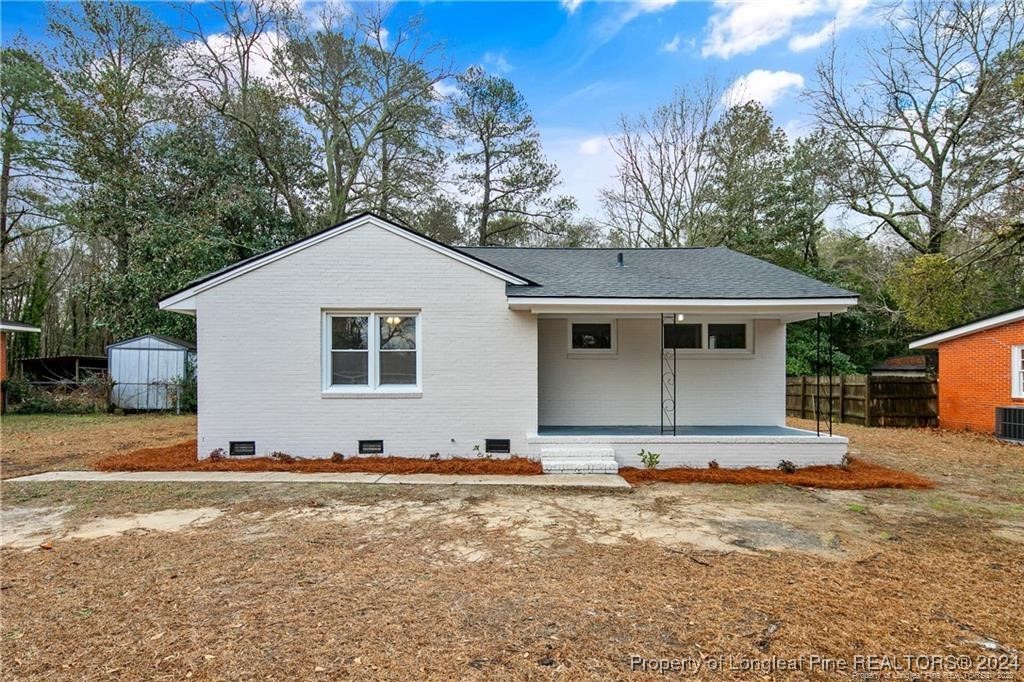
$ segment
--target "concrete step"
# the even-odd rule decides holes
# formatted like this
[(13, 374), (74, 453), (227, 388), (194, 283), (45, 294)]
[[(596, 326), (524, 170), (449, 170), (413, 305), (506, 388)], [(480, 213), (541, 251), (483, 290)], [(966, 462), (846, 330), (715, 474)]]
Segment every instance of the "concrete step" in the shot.
[(542, 467), (545, 474), (617, 474), (618, 466), (614, 459), (587, 459), (579, 458), (563, 459), (541, 458)]
[(554, 446), (545, 446), (541, 448), (540, 455), (542, 460), (546, 458), (559, 459), (614, 459), (614, 452), (613, 448), (609, 446), (593, 445), (558, 445)]

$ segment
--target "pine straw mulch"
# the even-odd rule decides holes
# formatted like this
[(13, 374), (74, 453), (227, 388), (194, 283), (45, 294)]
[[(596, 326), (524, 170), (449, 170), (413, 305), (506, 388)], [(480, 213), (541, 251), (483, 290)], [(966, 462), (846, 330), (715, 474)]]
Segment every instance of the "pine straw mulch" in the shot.
[(344, 459), (287, 457), (227, 458), (197, 460), (196, 454), (197, 441), (191, 440), (169, 446), (143, 449), (132, 452), (111, 455), (96, 462), (94, 468), (101, 471), (212, 471), (326, 473), (358, 472), (388, 474), (418, 474), (423, 473), (481, 475), (541, 475), (541, 464), (521, 457), (502, 459), (478, 458), (456, 458), (432, 460), (421, 458), (395, 457), (348, 457)]
[[(127, 539), (55, 542), (53, 550), (4, 551), (4, 635), (0, 642), (6, 677), (21, 679), (354, 679), (394, 680), (497, 679), (625, 679), (632, 654), (652, 658), (732, 656), (757, 659), (817, 655), (849, 661), (856, 655), (995, 655), (980, 642), (989, 637), (1007, 649), (1024, 649), (1024, 614), (1012, 594), (1024, 581), (1024, 546), (993, 537), (983, 526), (908, 519), (876, 554), (849, 561), (832, 561), (801, 553), (711, 553), (644, 542), (607, 546), (569, 536), (540, 548), (507, 532), (448, 527), (442, 519), (401, 527), (388, 515), (363, 523), (341, 523), (303, 515), (268, 518), (273, 506), (260, 515), (230, 514), (208, 527), (175, 534), (136, 534)], [(690, 675), (687, 679), (851, 680), (851, 672), (811, 675), (804, 671), (760, 675), (730, 669), (717, 674)], [(467, 544), (487, 551), (482, 561), (464, 562), (444, 547)]]
[(778, 484), (844, 490), (888, 488), (911, 489), (927, 489), (936, 486), (933, 481), (917, 475), (854, 458), (850, 458), (845, 466), (816, 466), (799, 468), (791, 473), (775, 469), (743, 468), (739, 469), (717, 468), (675, 468), (659, 469), (621, 468), (618, 473), (632, 485), (657, 482), (678, 483), (721, 483), (746, 485), (755, 484)]

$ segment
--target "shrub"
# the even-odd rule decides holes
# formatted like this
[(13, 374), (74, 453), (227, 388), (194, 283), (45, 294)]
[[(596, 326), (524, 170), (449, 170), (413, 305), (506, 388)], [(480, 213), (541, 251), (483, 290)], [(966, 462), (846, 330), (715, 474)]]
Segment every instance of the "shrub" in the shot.
[(645, 468), (650, 469), (655, 469), (660, 461), (660, 454), (655, 452), (647, 451), (646, 449), (642, 449), (638, 455)]
[(330, 459), (334, 462), (341, 462), (345, 460), (345, 455), (339, 452), (333, 452)]
[(111, 383), (105, 375), (96, 374), (88, 377), (79, 384), (69, 383), (44, 386), (33, 385), (23, 379), (15, 379), (4, 382), (5, 399), (10, 412), (24, 414), (56, 413), (69, 414), (86, 414), (106, 411), (109, 406)]
[(721, 467), (717, 461), (718, 460), (712, 460), (708, 462), (708, 468), (711, 469), (717, 469)]
[(295, 461), (295, 457), (287, 453), (280, 451), (275, 451), (270, 454), (271, 459), (278, 461), (287, 463), (291, 463)]
[(777, 468), (783, 472), (789, 474), (796, 473), (797, 467), (792, 461), (786, 460), (781, 460), (778, 465)]
[(219, 461), (225, 459), (225, 451), (221, 448), (217, 448), (209, 453), (209, 460), (214, 461)]

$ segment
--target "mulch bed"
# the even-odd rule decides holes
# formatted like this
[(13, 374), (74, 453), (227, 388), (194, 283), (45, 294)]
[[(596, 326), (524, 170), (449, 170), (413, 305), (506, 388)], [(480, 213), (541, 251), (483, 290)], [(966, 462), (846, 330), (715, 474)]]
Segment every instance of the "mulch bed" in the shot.
[(720, 468), (677, 468), (659, 469), (621, 468), (618, 473), (632, 485), (657, 482), (682, 483), (776, 484), (781, 484), (832, 489), (871, 489), (880, 488), (925, 489), (935, 487), (934, 482), (921, 476), (857, 459), (851, 457), (845, 466), (816, 466), (800, 468), (790, 474), (780, 470), (751, 468), (734, 469)]
[(93, 465), (99, 471), (228, 471), (322, 473), (357, 472), (395, 474), (433, 473), (437, 474), (504, 475), (541, 475), (541, 464), (521, 457), (503, 459), (469, 458), (431, 459), (400, 457), (346, 457), (342, 460), (327, 458), (227, 458), (198, 460), (196, 456), (197, 442), (193, 439), (170, 446), (142, 449), (127, 453), (115, 454), (102, 458)]

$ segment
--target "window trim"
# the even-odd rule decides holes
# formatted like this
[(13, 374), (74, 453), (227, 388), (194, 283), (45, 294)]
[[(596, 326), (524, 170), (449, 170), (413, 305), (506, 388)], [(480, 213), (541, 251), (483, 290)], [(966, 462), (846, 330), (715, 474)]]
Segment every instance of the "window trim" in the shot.
[[(617, 319), (604, 317), (568, 317), (566, 326), (567, 346), (569, 355), (579, 355), (590, 356), (595, 355), (602, 356), (617, 355)], [(610, 324), (610, 348), (574, 348), (573, 343), (573, 324)]]
[[(421, 311), (414, 309), (398, 309), (376, 308), (371, 310), (363, 309), (323, 309), (321, 316), (321, 391), (323, 396), (352, 396), (360, 394), (372, 397), (394, 394), (403, 395), (422, 393), (422, 318)], [(331, 384), (332, 360), (332, 321), (333, 317), (368, 317), (367, 349), (368, 357), (368, 384), (335, 385)], [(393, 315), (416, 318), (415, 332), (416, 380), (415, 384), (381, 384), (379, 371), (380, 359), (380, 318)]]
[[(754, 322), (750, 319), (725, 318), (721, 319), (691, 319), (688, 315), (681, 324), (701, 324), (701, 345), (700, 349), (690, 348), (664, 348), (664, 353), (668, 354), (716, 356), (751, 356), (755, 354)], [(745, 336), (746, 345), (743, 349), (709, 348), (709, 333), (708, 324), (742, 324), (746, 327)], [(664, 327), (671, 326), (671, 322), (662, 321), (662, 338), (664, 338)]]
[(1011, 365), (1011, 398), (1016, 399), (1024, 399), (1024, 344), (1012, 346)]

